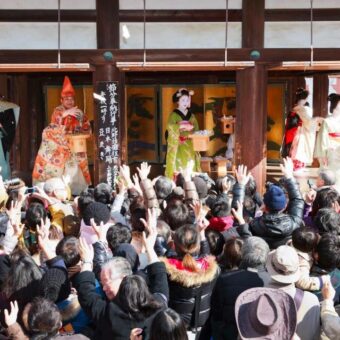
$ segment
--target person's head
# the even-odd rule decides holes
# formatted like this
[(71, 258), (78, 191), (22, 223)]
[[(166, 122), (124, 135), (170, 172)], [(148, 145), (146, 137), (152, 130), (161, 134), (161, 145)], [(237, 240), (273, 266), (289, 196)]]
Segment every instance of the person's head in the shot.
[(205, 235), (207, 240), (209, 244), (211, 254), (217, 257), (218, 256), (222, 253), (225, 241), (223, 235), (218, 231), (213, 229), (209, 229), (205, 231)]
[(175, 92), (172, 97), (173, 103), (177, 103), (178, 107), (183, 110), (185, 110), (190, 107), (191, 101), (191, 96), (194, 94), (193, 91), (189, 91), (186, 89), (182, 88)]
[(314, 223), (317, 228), (319, 233), (322, 234), (330, 232), (340, 235), (340, 215), (332, 208), (321, 208), (323, 209), (319, 209), (314, 219)]
[(40, 297), (35, 297), (31, 302), (27, 304), (23, 311), (23, 315), (22, 317), (25, 327), (31, 336), (30, 335), (30, 339), (52, 339), (57, 334), (59, 330), (62, 325), (62, 318), (58, 308), (53, 302), (47, 299)]
[(61, 95), (61, 103), (63, 107), (67, 110), (73, 108), (75, 105), (75, 91), (71, 83), (70, 79), (66, 76), (65, 76), (62, 90)]
[(218, 194), (222, 193), (225, 189), (224, 186), (228, 187), (227, 191), (231, 191), (232, 189), (232, 188), (236, 182), (235, 178), (231, 175), (227, 175), (227, 176), (217, 178), (215, 184), (217, 191)]
[(107, 205), (104, 204), (99, 202), (91, 202), (85, 208), (82, 216), (85, 224), (90, 226), (91, 224), (91, 219), (93, 218), (95, 223), (99, 226), (102, 221), (104, 224), (108, 223), (111, 217), (110, 215), (110, 211)]
[(243, 242), (241, 239), (235, 238), (236, 239), (231, 239), (226, 242), (224, 246), (222, 255), (220, 259), (220, 263), (225, 270), (231, 270), (238, 269), (242, 259), (242, 248)]
[(300, 105), (305, 105), (306, 102), (309, 95), (309, 91), (303, 88), (298, 88), (296, 92), (296, 97), (295, 102)]
[(312, 252), (315, 248), (318, 242), (319, 238), (317, 234), (313, 231), (313, 229), (306, 227), (302, 227), (295, 229), (292, 234), (292, 243), (295, 249), (307, 253)]
[(171, 193), (173, 188), (173, 184), (171, 180), (168, 178), (164, 176), (160, 176), (155, 183), (155, 189), (156, 195), (158, 199), (166, 199)]
[(194, 256), (198, 255), (200, 250), (200, 235), (197, 229), (194, 225), (187, 224), (177, 229), (174, 235), (174, 243), (176, 252), (179, 257), (183, 259), (182, 262), (184, 267), (189, 269), (195, 272), (199, 271), (198, 270), (196, 263), (194, 259)]
[(269, 246), (266, 241), (259, 237), (253, 236), (246, 239), (243, 244), (242, 249), (242, 258), (240, 266), (244, 268), (255, 268), (263, 266), (266, 264), (267, 259), (269, 251)]
[(26, 211), (25, 222), (26, 226), (32, 230), (36, 230), (36, 226), (39, 225), (40, 227), (41, 223), (41, 219), (45, 220), (47, 213), (44, 207), (41, 203), (39, 203), (33, 202), (35, 203), (31, 203)]
[(141, 276), (137, 275), (126, 275), (122, 280), (117, 293), (116, 300), (119, 305), (127, 314), (132, 316), (135, 320), (143, 320), (148, 317), (155, 313), (157, 310), (161, 308), (162, 304), (156, 300), (150, 292), (148, 287), (145, 281)]
[(44, 188), (43, 188), (45, 192), (48, 196), (56, 198), (59, 200), (64, 201), (67, 199), (68, 195), (68, 191), (66, 186), (63, 180), (60, 178), (54, 177), (56, 178), (51, 178), (45, 181)]
[(248, 196), (253, 197), (255, 195), (257, 188), (256, 182), (254, 178), (251, 176), (245, 187), (245, 195)]
[(312, 206), (311, 217), (315, 217), (319, 209), (324, 208), (333, 208), (335, 203), (340, 201), (340, 196), (338, 192), (334, 189), (330, 188), (323, 188), (325, 189), (318, 190), (314, 201)]
[(27, 292), (31, 293), (31, 287), (36, 286), (42, 277), (42, 273), (30, 255), (22, 250), (15, 250), (11, 256), (11, 264), (9, 272), (7, 277), (2, 288), (2, 292), (9, 298), (12, 294), (17, 293), (16, 295), (25, 297)]
[(87, 205), (95, 201), (94, 198), (94, 194), (92, 190), (87, 190), (89, 189), (82, 191), (77, 199), (77, 204), (80, 216), (83, 216), (83, 214)]
[(171, 230), (175, 230), (182, 226), (190, 221), (190, 217), (189, 210), (186, 204), (185, 204), (179, 200), (177, 200), (168, 204), (165, 210), (164, 215), (164, 219), (168, 224), (170, 226)]
[(108, 299), (111, 300), (116, 297), (121, 283), (124, 277), (132, 274), (131, 266), (129, 262), (125, 258), (119, 257), (114, 257), (103, 265), (101, 271), (100, 276), (100, 280), (104, 291)]
[(131, 227), (133, 231), (143, 232), (145, 229), (145, 227), (141, 220), (142, 219), (146, 220), (147, 211), (146, 210), (144, 206), (140, 207), (138, 207), (131, 211)]
[(157, 222), (157, 233), (159, 237), (161, 237), (164, 242), (167, 243), (170, 241), (171, 237), (171, 230), (168, 224), (164, 221), (160, 219), (158, 219)]
[(81, 222), (79, 217), (74, 215), (66, 215), (63, 220), (63, 230), (64, 236), (71, 236), (78, 237), (80, 232), (80, 226)]
[(335, 184), (335, 175), (333, 171), (328, 169), (322, 169), (324, 170), (320, 170), (318, 176), (316, 180), (316, 187), (319, 188), (325, 186), (331, 186)]
[(336, 109), (339, 109), (340, 95), (336, 93), (333, 93), (328, 96), (328, 101), (330, 101), (330, 113), (334, 113), (332, 112)]
[(108, 205), (112, 203), (112, 190), (110, 186), (106, 183), (100, 183), (95, 187), (94, 192), (94, 200), (101, 203)]
[(271, 213), (273, 213), (281, 211), (285, 209), (287, 202), (287, 200), (284, 191), (278, 186), (273, 184), (268, 187), (263, 199), (265, 206), (266, 210)]
[(57, 255), (62, 257), (65, 263), (66, 267), (72, 267), (78, 264), (80, 260), (79, 245), (79, 241), (76, 237), (72, 236), (67, 236), (58, 242), (56, 249), (56, 253)]
[(119, 245), (123, 243), (130, 243), (132, 238), (131, 231), (129, 227), (125, 225), (119, 223), (114, 225), (113, 225), (108, 229), (106, 237), (108, 244), (108, 245), (112, 252), (114, 252)]
[(279, 283), (284, 285), (291, 284), (295, 283), (300, 278), (299, 259), (298, 254), (294, 248), (287, 245), (282, 245), (275, 250), (271, 251), (268, 255), (266, 266), (268, 272), (272, 280)]
[(330, 233), (326, 233), (322, 235), (317, 246), (316, 247), (313, 256), (318, 265), (323, 269), (329, 272), (336, 268), (340, 268), (340, 236)]
[(179, 314), (173, 310), (169, 308), (159, 312), (154, 318), (151, 325), (150, 331), (150, 335), (149, 340), (158, 340), (160, 339), (165, 340), (188, 340), (185, 323), (181, 318)]
[(212, 216), (217, 217), (225, 217), (231, 215), (231, 206), (229, 202), (224, 198), (217, 198), (215, 202), (212, 207), (211, 212)]

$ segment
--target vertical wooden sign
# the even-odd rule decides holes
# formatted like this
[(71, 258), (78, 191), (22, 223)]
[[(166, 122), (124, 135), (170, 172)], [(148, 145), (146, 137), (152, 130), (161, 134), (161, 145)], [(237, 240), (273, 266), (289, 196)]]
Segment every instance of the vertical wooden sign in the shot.
[(114, 188), (119, 171), (120, 154), (119, 143), (120, 138), (119, 133), (119, 128), (120, 118), (118, 101), (119, 85), (117, 81), (111, 81), (109, 82), (98, 82), (97, 87), (97, 91), (99, 103), (96, 106), (98, 120), (98, 153), (99, 159), (104, 167), (106, 182), (113, 188)]

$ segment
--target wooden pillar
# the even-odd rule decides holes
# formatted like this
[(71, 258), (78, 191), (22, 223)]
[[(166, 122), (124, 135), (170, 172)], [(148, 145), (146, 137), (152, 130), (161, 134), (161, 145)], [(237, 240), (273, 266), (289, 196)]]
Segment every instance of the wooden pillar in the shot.
[(248, 68), (237, 71), (236, 80), (236, 138), (235, 153), (237, 165), (244, 164), (248, 167), (255, 179), (260, 192), (263, 192), (266, 178), (266, 155), (267, 147), (266, 143), (267, 107), (267, 69), (265, 65), (256, 63), (255, 67)]
[(315, 74), (313, 77), (313, 116), (316, 116), (327, 117), (328, 113), (328, 92), (329, 82), (328, 75), (326, 74)]
[(7, 74), (0, 74), (0, 99), (2, 95), (5, 99), (6, 101), (8, 94)]
[[(108, 64), (97, 65), (93, 76), (94, 92), (97, 93), (98, 85), (99, 82), (118, 81), (119, 125), (120, 156), (120, 163), (125, 162), (127, 153), (126, 132), (125, 102), (125, 74), (119, 70), (116, 66), (110, 63), (106, 63)], [(95, 184), (102, 182), (106, 182), (106, 173), (105, 166), (104, 162), (100, 160), (99, 157), (95, 157), (94, 164), (94, 180)], [(98, 151), (99, 151), (98, 139), (99, 133), (99, 120), (100, 118), (97, 114), (98, 111), (97, 108), (100, 103), (96, 101), (95, 104), (94, 124), (95, 144), (95, 154), (99, 155)]]
[(119, 34), (120, 30), (119, 23), (119, 0), (96, 0), (97, 24), (97, 49), (119, 49)]
[(250, 48), (259, 49), (264, 47), (265, 7), (265, 0), (242, 0), (242, 48)]

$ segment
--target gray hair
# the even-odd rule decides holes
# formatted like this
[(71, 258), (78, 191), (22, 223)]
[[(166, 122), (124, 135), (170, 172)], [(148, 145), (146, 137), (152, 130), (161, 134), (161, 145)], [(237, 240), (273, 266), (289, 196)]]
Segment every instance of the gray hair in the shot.
[(256, 268), (266, 264), (268, 254), (270, 249), (266, 241), (259, 237), (252, 236), (246, 239), (243, 244), (242, 251), (242, 259), (241, 264), (242, 268)]
[(66, 188), (65, 184), (61, 178), (55, 177), (56, 178), (51, 178), (47, 180), (46, 181), (43, 188), (47, 195), (48, 194), (54, 193), (52, 192), (57, 189), (62, 189), (62, 188), (66, 189)]
[(121, 257), (114, 257), (108, 261), (103, 265), (101, 270), (107, 270), (111, 279), (122, 278), (129, 275), (132, 275), (132, 271), (130, 263), (125, 258)]
[(326, 186), (330, 186), (335, 184), (336, 180), (335, 175), (333, 171), (328, 169), (324, 169), (319, 171), (319, 177), (324, 181), (324, 185)]

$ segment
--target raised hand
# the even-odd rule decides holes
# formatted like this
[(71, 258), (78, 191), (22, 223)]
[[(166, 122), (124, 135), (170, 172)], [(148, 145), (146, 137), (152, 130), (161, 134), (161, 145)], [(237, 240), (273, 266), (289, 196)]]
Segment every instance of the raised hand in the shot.
[(104, 224), (103, 221), (101, 221), (99, 226), (96, 224), (93, 218), (91, 218), (90, 221), (91, 225), (93, 229), (97, 235), (100, 241), (105, 242), (106, 240), (106, 228), (104, 228)]
[(85, 239), (81, 237), (79, 240), (79, 250), (80, 256), (82, 261), (86, 263), (90, 263), (93, 261), (94, 255), (94, 251), (93, 246), (88, 244)]
[(133, 176), (133, 178), (134, 188), (138, 191), (141, 196), (143, 195), (143, 194), (139, 181), (138, 175), (135, 173)]
[(231, 209), (232, 213), (240, 225), (244, 224), (245, 222), (243, 215), (243, 204), (241, 202), (237, 201), (237, 208), (235, 209), (233, 208)]
[(146, 162), (142, 162), (140, 168), (138, 166), (137, 169), (138, 173), (141, 180), (142, 181), (148, 178), (148, 174), (149, 175), (151, 170), (151, 166)]
[(184, 168), (180, 168), (180, 172), (181, 172), (183, 176), (185, 181), (187, 182), (191, 181), (193, 172), (194, 165), (194, 161), (192, 160), (190, 160), (187, 164), (187, 166), (183, 169)]
[(322, 290), (322, 295), (324, 300), (333, 300), (335, 296), (336, 293), (332, 284), (329, 280), (325, 282), (324, 283)]
[(135, 328), (131, 330), (130, 336), (130, 340), (142, 340), (143, 336), (142, 337), (143, 329), (139, 328)]
[(18, 304), (17, 301), (12, 302), (11, 300), (10, 305), (10, 313), (6, 308), (4, 311), (5, 323), (6, 323), (8, 327), (16, 323), (19, 310)]
[(147, 220), (146, 220), (142, 218), (140, 219), (143, 224), (144, 224), (145, 228), (148, 232), (147, 238), (145, 232), (143, 232), (143, 239), (144, 245), (147, 250), (153, 249), (154, 246), (156, 241), (157, 235), (157, 213), (156, 209), (152, 208), (153, 209), (148, 209), (147, 214)]
[(120, 167), (120, 176), (124, 179), (126, 184), (128, 188), (131, 188), (133, 185), (132, 180), (131, 182), (130, 171), (130, 167), (127, 165), (123, 165), (121, 166)]
[(242, 185), (246, 185), (247, 184), (249, 180), (251, 175), (250, 172), (247, 171), (247, 166), (241, 165), (239, 165), (235, 172), (235, 175), (238, 183)]
[(280, 164), (281, 171), (282, 171), (284, 175), (287, 179), (289, 178), (293, 178), (293, 175), (294, 167), (292, 159), (289, 157), (287, 157), (283, 159), (283, 164)]

